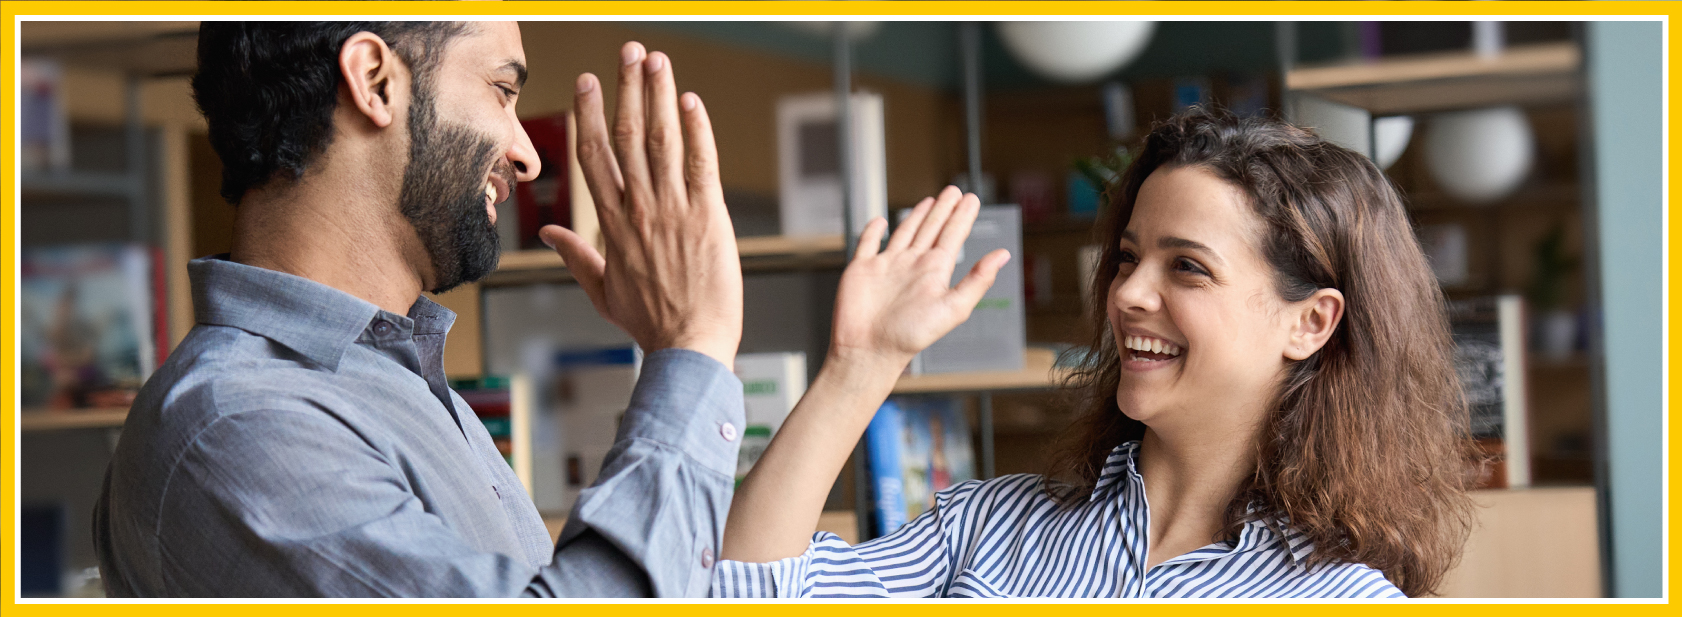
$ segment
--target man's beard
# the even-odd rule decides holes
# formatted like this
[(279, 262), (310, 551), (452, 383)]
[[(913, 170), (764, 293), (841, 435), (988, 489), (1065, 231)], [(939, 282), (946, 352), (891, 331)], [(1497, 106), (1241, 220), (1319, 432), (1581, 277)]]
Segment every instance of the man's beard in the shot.
[[(400, 195), (400, 211), (415, 229), (432, 262), (434, 279), (430, 292), (441, 293), (466, 282), (480, 280), (495, 270), (499, 257), (498, 234), (486, 211), (485, 171), (490, 168), (496, 148), (495, 142), (468, 128), (438, 120), (431, 87), (416, 84), (409, 125), (410, 149)], [(506, 181), (509, 196), (513, 194), (514, 178), (509, 166), (504, 162), (494, 171)]]

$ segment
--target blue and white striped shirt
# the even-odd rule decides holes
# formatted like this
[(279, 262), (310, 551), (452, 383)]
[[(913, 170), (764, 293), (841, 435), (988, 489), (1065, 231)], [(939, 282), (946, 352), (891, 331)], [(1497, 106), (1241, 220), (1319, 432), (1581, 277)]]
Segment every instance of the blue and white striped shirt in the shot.
[(964, 483), (939, 492), (933, 508), (890, 535), (853, 547), (832, 534), (819, 532), (803, 555), (765, 564), (720, 561), (713, 575), (714, 597), (1124, 597), (1129, 598), (1292, 597), (1405, 598), (1380, 572), (1362, 564), (1338, 563), (1309, 568), (1304, 561), (1314, 549), (1307, 537), (1287, 528), (1284, 536), (1262, 521), (1247, 523), (1236, 540), (1217, 542), (1146, 568), (1149, 515), (1143, 482), (1136, 468), (1138, 442), (1127, 442), (1113, 450), (1088, 502), (1062, 508), (1044, 493), (1041, 476), (1022, 474)]

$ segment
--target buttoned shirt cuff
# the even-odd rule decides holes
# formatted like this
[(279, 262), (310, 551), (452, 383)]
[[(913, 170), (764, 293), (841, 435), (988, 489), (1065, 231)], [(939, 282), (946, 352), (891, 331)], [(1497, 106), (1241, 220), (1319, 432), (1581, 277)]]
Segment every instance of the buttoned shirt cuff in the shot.
[(742, 381), (721, 363), (709, 356), (691, 350), (674, 348), (655, 351), (646, 355), (629, 407), (621, 424), (618, 440), (645, 439), (669, 445), (685, 453), (701, 464), (728, 477), (735, 475), (745, 411)]

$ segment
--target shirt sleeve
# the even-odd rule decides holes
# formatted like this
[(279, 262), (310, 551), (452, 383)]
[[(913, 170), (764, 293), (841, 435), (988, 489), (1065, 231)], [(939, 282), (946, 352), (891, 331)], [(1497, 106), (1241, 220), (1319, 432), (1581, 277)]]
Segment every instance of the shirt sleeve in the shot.
[(954, 569), (955, 556), (963, 552), (950, 531), (962, 519), (980, 482), (970, 481), (937, 493), (935, 506), (887, 536), (851, 547), (834, 533), (818, 532), (803, 555), (768, 563), (721, 562), (713, 577), (714, 597), (761, 598), (860, 598), (875, 597), (920, 598), (944, 596)]
[(665, 349), (648, 354), (614, 448), (609, 452), (596, 483), (581, 493), (558, 542), (562, 562), (574, 541), (598, 533), (637, 569), (645, 573), (655, 597), (703, 597), (707, 594), (730, 505), (744, 416), (743, 387), (739, 379), (715, 359), (687, 349)]
[(158, 562), (171, 595), (233, 597), (300, 596), (489, 597), (539, 596), (704, 595), (730, 501), (737, 437), (722, 425), (742, 422), (741, 385), (721, 364), (693, 351), (665, 350), (649, 355), (616, 444), (594, 486), (582, 495), (551, 563), (539, 569), (514, 556), (478, 550), (444, 519), (428, 512), (402, 466), (326, 413), (265, 410), (225, 415), (199, 433), (171, 471), (160, 515), (171, 522), (158, 528)]

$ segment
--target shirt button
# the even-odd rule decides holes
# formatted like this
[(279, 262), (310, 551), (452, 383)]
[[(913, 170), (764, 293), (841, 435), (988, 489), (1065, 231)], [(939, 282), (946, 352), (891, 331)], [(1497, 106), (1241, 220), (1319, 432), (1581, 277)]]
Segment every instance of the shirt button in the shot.
[(720, 430), (721, 436), (727, 441), (734, 441), (737, 436), (737, 430), (733, 423), (726, 422), (721, 425)]
[(383, 321), (377, 321), (374, 327), (375, 333), (380, 336), (388, 336), (393, 332), (393, 327), (389, 322)]
[(704, 548), (701, 553), (701, 564), (703, 568), (711, 568), (714, 563), (714, 555), (710, 548)]

